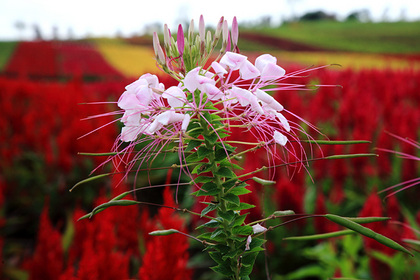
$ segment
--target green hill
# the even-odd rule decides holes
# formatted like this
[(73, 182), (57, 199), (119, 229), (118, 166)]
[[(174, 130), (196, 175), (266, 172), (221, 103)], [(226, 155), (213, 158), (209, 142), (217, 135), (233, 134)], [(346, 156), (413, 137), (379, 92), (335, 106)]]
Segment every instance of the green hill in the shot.
[[(334, 51), (346, 51), (395, 54), (420, 53), (420, 21), (412, 22), (391, 22), (371, 23), (349, 22), (321, 21), (296, 22), (284, 24), (276, 28), (270, 28), (264, 27), (240, 30), (244, 33), (256, 33), (263, 35), (281, 39), (318, 49)], [(241, 45), (245, 51), (249, 45), (254, 51), (257, 47), (254, 41), (250, 46), (247, 39)], [(261, 40), (259, 43), (261, 48), (272, 49), (273, 45), (267, 44), (268, 40)]]

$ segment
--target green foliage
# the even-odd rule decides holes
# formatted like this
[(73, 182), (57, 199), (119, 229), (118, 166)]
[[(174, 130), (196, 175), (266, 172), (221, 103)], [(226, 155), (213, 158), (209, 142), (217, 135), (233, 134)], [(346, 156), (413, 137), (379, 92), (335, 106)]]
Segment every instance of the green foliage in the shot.
[[(363, 243), (361, 237), (356, 235), (348, 235), (343, 238), (328, 242), (324, 242), (317, 245), (303, 250), (303, 254), (310, 259), (317, 261), (317, 264), (310, 264), (296, 270), (288, 274), (284, 279), (292, 280), (293, 279), (306, 279), (309, 277), (314, 277), (318, 279), (331, 279), (337, 271), (344, 277), (354, 279), (369, 279), (371, 278), (368, 272), (368, 257), (365, 255), (360, 257), (360, 253), (363, 249)], [(273, 278), (277, 280), (281, 278)]]

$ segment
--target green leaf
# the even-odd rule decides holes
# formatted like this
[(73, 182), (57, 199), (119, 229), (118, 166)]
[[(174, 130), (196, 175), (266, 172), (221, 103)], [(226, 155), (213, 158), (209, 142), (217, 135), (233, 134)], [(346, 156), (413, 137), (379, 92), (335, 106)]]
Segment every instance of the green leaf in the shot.
[(85, 215), (78, 219), (78, 221), (82, 220), (86, 218), (90, 218), (94, 215), (104, 210), (109, 207), (116, 206), (128, 206), (142, 203), (137, 201), (131, 200), (112, 200), (98, 206), (95, 208), (89, 213)]
[(228, 155), (227, 151), (222, 148), (218, 148), (220, 149), (216, 149), (215, 154), (215, 158), (216, 162), (218, 162), (225, 159)]
[(200, 161), (198, 158), (198, 154), (197, 153), (193, 153), (189, 155), (185, 158), (185, 161), (188, 163), (196, 163)]
[(246, 203), (241, 202), (239, 206), (237, 206), (233, 204), (229, 205), (228, 207), (230, 210), (237, 211), (245, 210), (250, 209), (255, 207), (255, 205), (253, 205)]
[(210, 237), (212, 239), (221, 235), (223, 236), (227, 236), (226, 235), (223, 229), (222, 228), (218, 228), (220, 229), (215, 229), (217, 230), (213, 231)]
[[(242, 258), (242, 266), (240, 271), (240, 275), (241, 277), (248, 276), (252, 271), (255, 261), (256, 258), (258, 254), (258, 252), (254, 252), (250, 253), (249, 252), (248, 250), (245, 255)], [(252, 242), (251, 243), (252, 245)]]
[(234, 273), (228, 264), (219, 264), (219, 265), (212, 267), (210, 267), (212, 270), (227, 277), (234, 275)]
[(231, 192), (228, 192), (238, 196), (241, 195), (247, 194), (252, 192), (251, 191), (244, 187), (236, 187), (229, 191)]
[(204, 146), (200, 146), (197, 151), (197, 153), (199, 160), (201, 160), (205, 158), (210, 154), (214, 152), (213, 151), (209, 149)]
[(217, 171), (215, 173), (217, 174), (214, 174), (222, 177), (231, 178), (237, 177), (235, 176), (237, 175), (228, 168), (223, 166), (222, 166), (223, 167), (219, 167)]
[(210, 143), (211, 144), (215, 144), (217, 142), (218, 138), (218, 136), (214, 133), (208, 135), (204, 135), (204, 139)]
[(220, 221), (216, 220), (218, 219), (213, 219), (208, 222), (197, 227), (196, 229), (199, 229), (205, 227), (211, 228), (215, 228), (219, 226), (220, 225)]
[(232, 193), (228, 193), (221, 199), (223, 199), (234, 204), (234, 205), (239, 206), (240, 204), (240, 200), (238, 196)]
[(234, 220), (230, 225), (231, 227), (240, 226), (243, 224), (246, 218), (246, 216), (250, 213), (247, 213), (243, 215), (237, 215)]
[(201, 213), (201, 217), (202, 217), (208, 213), (216, 209), (218, 205), (216, 204), (210, 203), (212, 204), (210, 204), (205, 208), (203, 209)]
[(243, 235), (248, 236), (246, 235), (251, 235), (253, 234), (253, 230), (252, 226), (236, 226), (232, 228), (232, 233), (236, 235)]
[(81, 181), (80, 181), (73, 186), (69, 191), (71, 192), (73, 189), (82, 184), (95, 180), (102, 178), (107, 176), (114, 175), (114, 173), (104, 173), (106, 174), (102, 174), (90, 177)]
[(230, 211), (222, 212), (219, 213), (220, 217), (221, 217), (225, 220), (229, 222), (229, 223), (232, 222), (235, 217), (235, 215), (236, 215), (234, 211), (228, 210)]
[(193, 182), (198, 183), (206, 183), (214, 180), (214, 178), (209, 176), (199, 176), (193, 180), (195, 181)]
[(204, 142), (197, 140), (191, 140), (188, 144), (185, 150), (186, 151), (190, 151), (197, 147), (198, 147)]
[(211, 242), (217, 243), (218, 242), (224, 242), (224, 240), (221, 236), (217, 236), (213, 238), (211, 238), (211, 234), (213, 234), (210, 232), (206, 232), (202, 234), (198, 236), (197, 235), (197, 239), (201, 240), (205, 240)]
[(156, 236), (164, 236), (169, 235), (175, 233), (179, 233), (179, 231), (175, 229), (168, 229), (166, 230), (157, 230), (149, 233), (149, 235)]
[(201, 163), (197, 164), (191, 172), (191, 174), (200, 174), (205, 173), (209, 171), (211, 165), (209, 163), (203, 162), (199, 162)]
[(251, 273), (253, 269), (253, 265), (250, 265), (242, 264), (242, 267), (241, 265), (239, 276), (240, 274), (241, 279), (246, 276), (249, 276)]
[(325, 217), (330, 220), (340, 225), (348, 228), (361, 234), (365, 236), (373, 239), (384, 245), (385, 245), (393, 249), (404, 252), (413, 256), (413, 254), (405, 248), (396, 242), (382, 235), (375, 232), (370, 229), (363, 226), (355, 222), (345, 218), (336, 215), (330, 214), (326, 214)]
[(204, 184), (200, 187), (202, 188), (197, 191), (193, 193), (191, 194), (199, 197), (200, 196), (213, 196), (218, 194), (219, 192), (219, 190), (216, 184), (212, 182), (208, 182)]

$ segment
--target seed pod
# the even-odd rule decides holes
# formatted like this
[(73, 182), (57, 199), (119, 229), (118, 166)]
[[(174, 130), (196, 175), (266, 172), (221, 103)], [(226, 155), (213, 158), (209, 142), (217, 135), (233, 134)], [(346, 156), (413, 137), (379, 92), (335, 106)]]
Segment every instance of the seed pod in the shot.
[(336, 215), (330, 214), (326, 214), (325, 217), (333, 222), (350, 229), (361, 234), (365, 236), (373, 239), (393, 249), (404, 252), (413, 256), (413, 254), (405, 248), (396, 242), (386, 237), (375, 232), (370, 229), (363, 226), (355, 222), (345, 218)]

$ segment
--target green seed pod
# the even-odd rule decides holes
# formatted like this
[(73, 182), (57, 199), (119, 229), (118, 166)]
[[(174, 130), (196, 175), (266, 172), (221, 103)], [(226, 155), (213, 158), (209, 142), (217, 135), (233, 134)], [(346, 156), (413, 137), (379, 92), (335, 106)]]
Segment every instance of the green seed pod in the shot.
[(285, 210), (283, 211), (275, 211), (272, 215), (276, 216), (277, 217), (289, 215), (293, 215), (296, 213), (292, 210)]
[(404, 252), (413, 256), (412, 253), (402, 246), (396, 242), (386, 237), (375, 232), (368, 228), (364, 227), (357, 223), (348, 219), (336, 215), (330, 214), (326, 214), (325, 217), (333, 222), (350, 229), (361, 234), (365, 236), (373, 239), (393, 249)]
[(178, 233), (180, 231), (173, 229), (169, 229), (167, 230), (157, 230), (149, 233), (149, 235), (156, 236), (164, 236), (169, 235), (174, 233)]

